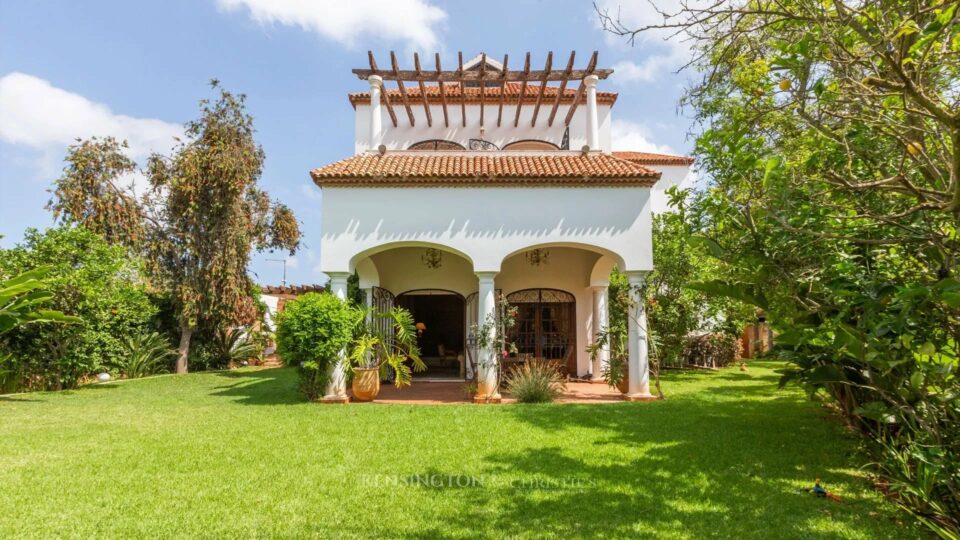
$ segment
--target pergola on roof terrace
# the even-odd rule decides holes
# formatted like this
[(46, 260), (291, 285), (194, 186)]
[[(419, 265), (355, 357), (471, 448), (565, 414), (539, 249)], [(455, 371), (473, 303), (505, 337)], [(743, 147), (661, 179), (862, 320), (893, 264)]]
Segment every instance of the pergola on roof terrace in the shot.
[[(444, 126), (449, 127), (449, 117), (446, 91), (449, 84), (459, 85), (460, 95), (465, 96), (465, 85), (479, 85), (480, 126), (483, 126), (486, 101), (485, 87), (497, 87), (499, 97), (491, 100), (491, 104), (497, 106), (497, 127), (502, 123), (504, 105), (516, 105), (513, 123), (516, 128), (519, 124), (520, 114), (526, 97), (528, 84), (532, 83), (538, 87), (530, 127), (535, 127), (549, 82), (560, 82), (550, 105), (548, 126), (552, 126), (569, 82), (576, 80), (580, 81), (571, 105), (564, 120), (564, 125), (569, 126), (577, 107), (584, 98), (585, 85), (582, 81), (590, 75), (603, 80), (613, 73), (612, 69), (597, 68), (598, 51), (593, 52), (584, 69), (574, 69), (575, 51), (571, 53), (564, 69), (553, 69), (553, 52), (548, 52), (544, 68), (540, 70), (531, 70), (530, 52), (526, 53), (522, 70), (509, 70), (509, 55), (503, 55), (502, 70), (496, 62), (488, 62), (486, 53), (481, 53), (480, 60), (475, 66), (464, 67), (462, 52), (458, 52), (458, 68), (454, 70), (442, 70), (439, 52), (435, 54), (435, 69), (423, 69), (418, 52), (414, 54), (414, 69), (400, 70), (395, 52), (390, 52), (390, 69), (379, 68), (373, 53), (368, 51), (369, 69), (357, 69), (351, 70), (362, 80), (369, 80), (372, 75), (396, 83), (401, 102), (411, 126), (416, 125), (412, 107), (418, 105), (414, 100), (418, 98), (424, 110), (428, 125), (432, 127), (433, 120), (425, 82), (434, 82), (438, 85), (444, 120)], [(384, 91), (380, 94), (394, 127), (398, 126), (398, 118), (389, 91)], [(519, 82), (521, 87), (515, 98), (511, 96), (512, 103), (507, 103), (508, 92), (504, 91), (505, 84)], [(416, 97), (408, 96), (404, 82), (418, 86), (419, 91)], [(466, 104), (464, 99), (460, 99), (462, 123), (466, 126)]]

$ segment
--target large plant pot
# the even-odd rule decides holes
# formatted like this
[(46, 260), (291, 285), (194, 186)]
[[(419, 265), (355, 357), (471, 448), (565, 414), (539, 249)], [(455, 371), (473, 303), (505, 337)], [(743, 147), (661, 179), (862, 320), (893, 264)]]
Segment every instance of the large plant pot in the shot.
[(354, 375), (352, 383), (352, 391), (354, 399), (358, 401), (373, 401), (379, 393), (380, 385), (379, 368), (353, 368)]
[(623, 376), (617, 385), (617, 390), (624, 394), (628, 393), (629, 389), (629, 374), (625, 372)]

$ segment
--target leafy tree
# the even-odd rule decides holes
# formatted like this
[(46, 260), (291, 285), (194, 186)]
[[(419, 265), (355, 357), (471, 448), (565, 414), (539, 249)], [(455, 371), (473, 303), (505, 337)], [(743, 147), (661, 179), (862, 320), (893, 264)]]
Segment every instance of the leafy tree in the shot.
[(155, 286), (169, 291), (179, 320), (180, 340), (176, 365), (177, 373), (186, 373), (192, 334), (202, 324), (213, 328), (252, 323), (257, 311), (247, 270), (251, 250), (286, 249), (293, 253), (299, 244), (300, 233), (296, 219), (288, 207), (272, 200), (256, 185), (263, 169), (264, 152), (254, 139), (253, 119), (245, 110), (245, 97), (221, 90), (218, 101), (200, 101), (201, 118), (185, 123), (185, 140), (179, 141), (171, 156), (155, 154), (148, 159), (146, 170), (151, 189), (139, 198), (121, 183), (136, 167), (124, 154), (124, 145), (111, 138), (87, 140), (71, 147), (63, 175), (57, 182), (50, 208), (61, 221), (81, 224), (113, 242), (120, 242), (145, 257)]
[(653, 217), (653, 249), (654, 269), (648, 278), (647, 293), (649, 297), (648, 316), (650, 328), (657, 337), (660, 360), (667, 365), (682, 364), (682, 354), (690, 333), (698, 331), (715, 331), (739, 337), (745, 324), (755, 319), (754, 309), (739, 301), (721, 297), (713, 297), (689, 287), (692, 283), (717, 279), (723, 271), (696, 236), (702, 225), (692, 221), (686, 212), (692, 196), (691, 191), (671, 188), (666, 192), (670, 198), (671, 211)]
[(123, 247), (110, 245), (96, 234), (79, 227), (62, 227), (41, 232), (31, 229), (26, 232), (24, 242), (14, 248), (0, 251), (0, 274), (13, 275), (32, 269), (43, 268), (46, 273), (44, 279), (49, 307), (69, 315), (74, 324), (64, 325), (31, 325), (18, 328), (5, 334), (5, 346), (12, 354), (22, 381), (43, 389), (58, 389), (76, 386), (80, 379), (118, 361), (125, 351), (123, 338), (148, 326), (156, 312), (145, 291), (142, 262), (130, 259)]
[(853, 426), (871, 440), (879, 471), (895, 496), (936, 532), (947, 537), (960, 531), (960, 383), (957, 378), (957, 344), (960, 339), (960, 281), (954, 278), (960, 245), (960, 85), (960, 3), (939, 1), (754, 0), (742, 3), (682, 4), (678, 12), (664, 14), (663, 22), (643, 28), (628, 28), (604, 12), (600, 16), (610, 30), (630, 37), (647, 30), (670, 29), (689, 39), (695, 54), (692, 64), (701, 76), (684, 98), (700, 123), (696, 149), (700, 167), (713, 181), (691, 210), (691, 220), (702, 225), (700, 242), (719, 262), (724, 278), (700, 283), (697, 289), (763, 307), (778, 331), (780, 353), (795, 363), (783, 380), (797, 379), (811, 391), (829, 395)]

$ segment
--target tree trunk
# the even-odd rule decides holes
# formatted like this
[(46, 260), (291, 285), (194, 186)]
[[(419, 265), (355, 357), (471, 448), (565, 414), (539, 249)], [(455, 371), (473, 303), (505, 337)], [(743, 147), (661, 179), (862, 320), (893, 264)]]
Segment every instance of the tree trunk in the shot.
[(181, 323), (181, 336), (178, 351), (178, 355), (176, 363), (176, 373), (180, 374), (184, 374), (188, 372), (188, 357), (190, 342), (193, 330), (193, 328), (187, 323)]

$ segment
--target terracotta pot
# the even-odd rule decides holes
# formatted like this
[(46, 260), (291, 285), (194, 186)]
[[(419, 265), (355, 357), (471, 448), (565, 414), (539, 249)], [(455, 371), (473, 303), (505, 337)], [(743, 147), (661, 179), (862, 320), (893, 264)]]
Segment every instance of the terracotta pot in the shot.
[(625, 372), (620, 381), (617, 385), (617, 389), (623, 394), (628, 393), (629, 389), (629, 374)]
[(379, 368), (353, 368), (354, 375), (352, 383), (352, 391), (354, 399), (358, 401), (373, 401), (379, 393), (380, 385)]

